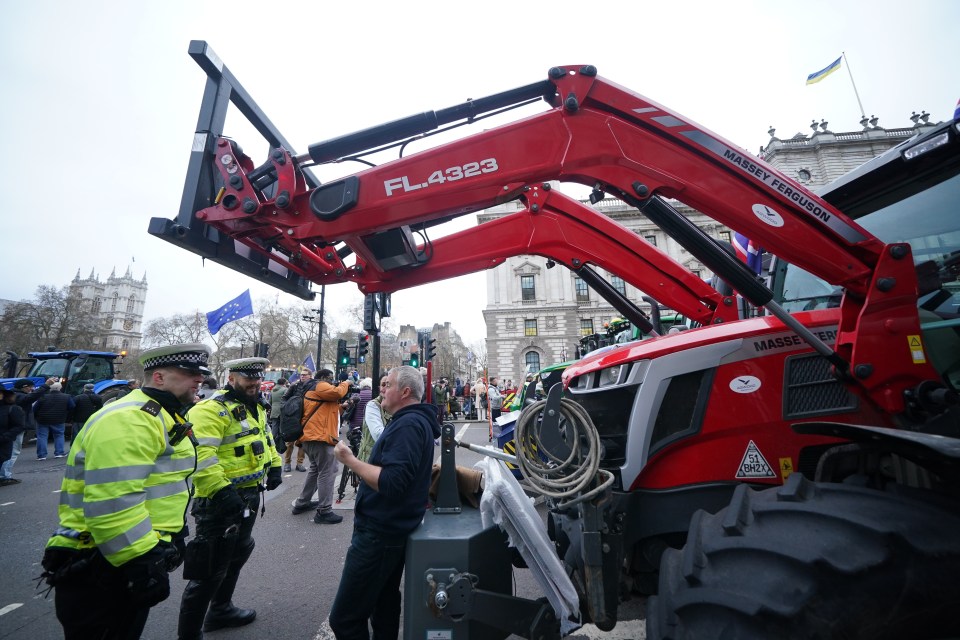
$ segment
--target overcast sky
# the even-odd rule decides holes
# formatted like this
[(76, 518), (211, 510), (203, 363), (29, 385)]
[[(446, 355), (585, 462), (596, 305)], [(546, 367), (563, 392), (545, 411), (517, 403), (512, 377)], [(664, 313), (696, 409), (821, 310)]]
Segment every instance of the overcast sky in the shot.
[[(792, 2), (478, 2), (216, 2), (168, 0), (162, 3), (35, 0), (0, 4), (0, 140), (0, 185), (5, 196), (2, 299), (31, 299), (38, 284), (67, 285), (78, 269), (85, 278), (92, 269), (104, 280), (113, 269), (149, 279), (146, 318), (214, 309), (250, 287), (255, 303), (277, 291), (146, 234), (150, 217), (176, 217), (205, 77), (186, 52), (191, 39), (206, 40), (299, 153), (315, 142), (425, 110), (438, 109), (543, 79), (550, 66), (594, 64), (605, 77), (669, 107), (755, 154), (767, 141), (770, 124), (781, 138), (808, 132), (811, 119), (827, 119), (833, 132), (858, 130), (860, 113), (846, 67), (815, 85), (805, 86), (805, 76), (828, 65), (845, 50), (865, 110), (887, 128), (910, 126), (909, 113), (927, 109), (935, 122), (951, 117), (960, 93), (958, 78), (960, 1)], [(423, 327), (449, 320), (468, 343), (484, 337), (485, 282), (483, 273), (393, 294), (394, 320)], [(362, 298), (353, 284), (327, 287), (328, 320), (336, 327), (338, 311)], [(265, 144), (240, 137), (248, 133), (233, 118), (226, 126), (258, 164), (265, 160)], [(345, 165), (319, 177), (325, 180), (363, 168)], [(280, 304), (294, 304), (300, 299), (280, 293)]]

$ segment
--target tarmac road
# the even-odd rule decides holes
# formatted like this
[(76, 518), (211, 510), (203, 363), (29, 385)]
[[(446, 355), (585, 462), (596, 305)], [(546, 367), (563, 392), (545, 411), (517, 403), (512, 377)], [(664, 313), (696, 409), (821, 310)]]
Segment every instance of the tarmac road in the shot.
[[(284, 483), (277, 490), (266, 494), (266, 512), (253, 531), (258, 546), (244, 569), (234, 599), (239, 606), (256, 608), (259, 617), (251, 626), (208, 633), (208, 639), (252, 640), (270, 636), (277, 639), (333, 639), (326, 620), (342, 573), (343, 560), (352, 534), (352, 489), (348, 488), (344, 502), (336, 507), (345, 519), (338, 525), (315, 525), (310, 513), (293, 516), (289, 506), (301, 489), (305, 473), (284, 473)], [(36, 460), (32, 445), (26, 445), (13, 471), (22, 484), (0, 487), (0, 575), (4, 586), (0, 592), (0, 640), (30, 640), (62, 637), (62, 630), (55, 616), (53, 599), (36, 588), (44, 545), (57, 524), (56, 512), (65, 459)], [(171, 597), (152, 610), (142, 637), (146, 640), (169, 640), (175, 638), (180, 597), (185, 584), (178, 571), (171, 575)], [(643, 599), (635, 599), (620, 605), (620, 622), (614, 630), (605, 634), (589, 625), (569, 637), (574, 638), (644, 638)], [(475, 444), (488, 445), (487, 428), (483, 423), (457, 423), (459, 437)], [(514, 569), (516, 594), (534, 599), (542, 595), (527, 570)], [(471, 467), (480, 455), (458, 448), (457, 464)]]

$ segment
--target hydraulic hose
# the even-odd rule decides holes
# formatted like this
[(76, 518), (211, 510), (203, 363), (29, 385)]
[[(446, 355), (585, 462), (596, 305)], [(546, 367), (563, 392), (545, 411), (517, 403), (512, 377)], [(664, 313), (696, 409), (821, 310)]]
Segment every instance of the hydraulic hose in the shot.
[(567, 508), (598, 495), (613, 483), (613, 473), (600, 468), (601, 443), (598, 432), (589, 415), (580, 405), (569, 399), (561, 398), (560, 405), (562, 436), (570, 451), (562, 460), (542, 444), (538, 418), (547, 405), (547, 400), (538, 401), (524, 408), (517, 420), (514, 434), (519, 468), (533, 490), (558, 501), (557, 508)]

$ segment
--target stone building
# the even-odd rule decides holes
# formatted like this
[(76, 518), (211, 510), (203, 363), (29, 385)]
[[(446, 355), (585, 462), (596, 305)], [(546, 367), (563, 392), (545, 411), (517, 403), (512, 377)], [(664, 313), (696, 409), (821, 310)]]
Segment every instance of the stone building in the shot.
[(117, 277), (114, 269), (105, 282), (101, 282), (92, 269), (88, 278), (82, 279), (79, 270), (69, 286), (69, 293), (80, 297), (83, 301), (85, 311), (99, 318), (101, 328), (98, 337), (99, 343), (92, 347), (114, 352), (127, 351), (132, 353), (139, 352), (142, 335), (142, 326), (144, 307), (148, 287), (145, 273), (139, 281), (132, 274), (131, 269), (128, 265), (125, 275)]
[[(487, 329), (486, 342), (490, 375), (521, 382), (528, 371), (535, 371), (550, 364), (575, 358), (576, 346), (581, 336), (602, 331), (604, 323), (617, 316), (617, 312), (572, 272), (539, 256), (517, 256), (486, 272), (487, 305), (483, 313)], [(759, 157), (785, 174), (813, 190), (831, 181), (933, 124), (928, 123), (929, 115), (925, 113), (911, 117), (913, 125), (905, 128), (883, 129), (875, 118), (861, 120), (862, 131), (839, 133), (830, 132), (827, 121), (811, 123), (812, 132), (808, 137), (800, 133), (788, 139), (777, 138), (771, 126), (769, 143), (760, 149)], [(592, 206), (661, 249), (692, 272), (706, 280), (713, 274), (642, 214), (619, 200), (608, 197)], [(729, 228), (684, 205), (673, 203), (677, 210), (715, 239), (730, 243), (733, 234)], [(651, 306), (643, 300), (644, 293), (617, 277), (597, 269), (614, 287), (647, 312)], [(478, 215), (479, 225), (520, 210), (519, 203), (511, 202), (487, 210)]]

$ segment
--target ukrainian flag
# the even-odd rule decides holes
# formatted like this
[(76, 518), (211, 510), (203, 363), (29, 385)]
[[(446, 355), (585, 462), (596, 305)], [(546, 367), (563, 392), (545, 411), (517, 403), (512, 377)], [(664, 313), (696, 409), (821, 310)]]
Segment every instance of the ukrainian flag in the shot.
[(828, 66), (812, 74), (808, 75), (806, 82), (807, 85), (817, 83), (832, 73), (840, 68), (842, 56), (839, 57)]

